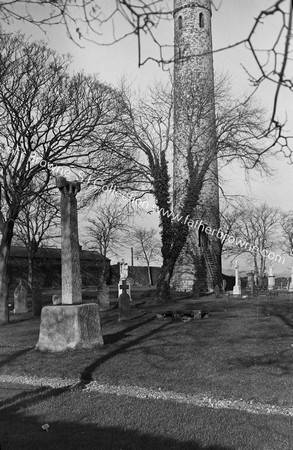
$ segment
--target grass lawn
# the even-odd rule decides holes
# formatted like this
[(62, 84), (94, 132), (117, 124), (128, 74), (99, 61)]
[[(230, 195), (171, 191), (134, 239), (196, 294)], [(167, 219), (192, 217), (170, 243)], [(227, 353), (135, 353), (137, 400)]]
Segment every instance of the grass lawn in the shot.
[[(82, 380), (86, 383), (92, 380), (113, 385), (138, 386), (190, 394), (205, 394), (219, 398), (235, 399), (289, 407), (293, 405), (293, 298), (285, 295), (274, 299), (235, 300), (203, 298), (194, 303), (194, 309), (207, 309), (210, 313), (209, 318), (187, 322), (156, 319), (156, 314), (161, 308), (142, 306), (133, 309), (133, 319), (127, 323), (118, 323), (118, 310), (101, 313), (105, 346), (94, 350), (70, 351), (59, 354), (40, 353), (33, 348), (38, 340), (39, 319), (17, 321), (0, 328), (0, 374), (27, 375), (43, 377), (58, 377)], [(7, 418), (6, 429), (9, 435), (12, 417), (23, 417), (23, 424), (13, 443), (14, 448), (98, 448), (146, 449), (150, 448), (271, 449), (293, 449), (293, 418), (287, 417), (258, 416), (242, 412), (216, 410), (153, 400), (147, 400), (94, 393), (61, 391), (43, 388), (30, 392), (21, 387), (19, 395), (11, 385), (5, 395), (2, 391), (3, 402), (0, 424)], [(27, 436), (24, 442), (29, 442), (27, 447), (20, 446), (26, 426), (35, 430), (39, 447)], [(54, 434), (35, 427), (35, 422), (49, 421)], [(85, 440), (71, 447), (67, 442), (74, 434), (73, 430)], [(16, 400), (7, 406), (7, 397)], [(113, 433), (117, 435), (117, 447), (113, 440)], [(94, 438), (97, 446), (91, 446)]]

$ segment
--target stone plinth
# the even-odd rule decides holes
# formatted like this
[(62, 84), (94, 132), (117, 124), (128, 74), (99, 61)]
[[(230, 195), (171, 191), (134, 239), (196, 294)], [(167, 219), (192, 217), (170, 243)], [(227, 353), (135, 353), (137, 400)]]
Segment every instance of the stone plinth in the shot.
[(100, 324), (99, 305), (93, 304), (46, 306), (42, 308), (39, 339), (36, 348), (42, 351), (46, 351), (57, 352), (69, 349), (88, 348), (98, 345), (103, 345), (103, 338)]
[(241, 295), (241, 287), (237, 285), (236, 284), (233, 288), (233, 295)]

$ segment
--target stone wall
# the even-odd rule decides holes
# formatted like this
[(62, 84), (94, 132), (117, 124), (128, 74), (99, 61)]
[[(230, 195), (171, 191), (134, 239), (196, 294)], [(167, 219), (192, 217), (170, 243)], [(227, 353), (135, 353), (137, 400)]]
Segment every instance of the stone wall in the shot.
[[(149, 286), (149, 280), (147, 267), (143, 266), (129, 266), (128, 268), (129, 278), (131, 279), (132, 285), (137, 286)], [(111, 285), (118, 284), (120, 275), (119, 269), (119, 265), (115, 264), (110, 266), (111, 274)], [(154, 286), (156, 286), (160, 271), (160, 267), (151, 266), (151, 274)]]
[[(42, 288), (61, 288), (61, 253), (59, 249), (41, 249), (39, 256), (35, 258), (34, 265), (34, 280)], [(12, 248), (8, 263), (8, 271), (9, 289), (14, 289), (17, 284), (17, 280), (21, 278), (25, 281), (28, 279), (28, 259), (25, 253), (25, 249), (20, 248), (14, 249)], [(82, 286), (90, 286), (97, 285), (102, 269), (102, 260), (96, 256), (94, 252), (82, 251), (81, 252), (81, 266)], [(107, 271), (109, 274), (110, 266), (110, 261), (106, 259)]]

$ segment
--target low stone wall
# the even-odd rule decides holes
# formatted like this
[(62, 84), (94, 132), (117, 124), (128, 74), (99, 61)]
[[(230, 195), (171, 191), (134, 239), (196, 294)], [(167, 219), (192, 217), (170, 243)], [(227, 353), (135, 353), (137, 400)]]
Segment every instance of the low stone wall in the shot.
[[(147, 267), (143, 266), (129, 266), (128, 271), (129, 277), (133, 286), (150, 286), (149, 280), (148, 271)], [(119, 268), (119, 264), (114, 264), (116, 265), (111, 265), (110, 269), (111, 273), (111, 285), (118, 284), (120, 276)], [(150, 271), (151, 269), (151, 275), (154, 287), (157, 283), (160, 271), (160, 267), (151, 266)]]

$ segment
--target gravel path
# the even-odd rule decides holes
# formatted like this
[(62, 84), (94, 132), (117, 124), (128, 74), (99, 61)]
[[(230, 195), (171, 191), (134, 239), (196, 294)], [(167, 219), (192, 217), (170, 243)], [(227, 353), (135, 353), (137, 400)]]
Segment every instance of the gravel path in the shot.
[(45, 387), (58, 388), (67, 387), (74, 390), (75, 387), (82, 386), (84, 392), (97, 392), (101, 394), (112, 394), (120, 396), (125, 396), (134, 397), (140, 399), (152, 399), (166, 401), (172, 401), (178, 403), (191, 405), (199, 407), (204, 407), (216, 409), (223, 409), (236, 410), (254, 414), (265, 414), (285, 416), (289, 416), (293, 417), (293, 407), (283, 407), (255, 402), (247, 402), (242, 400), (224, 399), (209, 397), (206, 395), (191, 395), (183, 394), (171, 391), (156, 390), (134, 386), (118, 386), (106, 384), (100, 384), (94, 381), (84, 386), (80, 384), (77, 380), (64, 379), (58, 378), (42, 378), (26, 376), (0, 375), (0, 383), (20, 384), (38, 387)]

